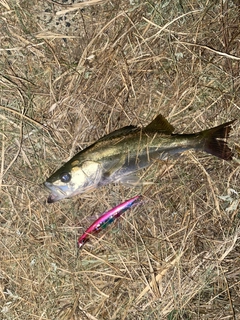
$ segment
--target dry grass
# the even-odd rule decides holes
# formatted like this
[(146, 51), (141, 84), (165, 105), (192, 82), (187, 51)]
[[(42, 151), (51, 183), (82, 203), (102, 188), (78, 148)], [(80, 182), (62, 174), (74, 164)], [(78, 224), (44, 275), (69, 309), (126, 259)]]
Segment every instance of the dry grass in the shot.
[[(216, 125), (235, 118), (239, 119), (240, 95), (240, 28), (240, 1), (194, 1), (87, 1), (83, 9), (71, 10), (70, 2), (58, 5), (51, 1), (19, 1), (1, 0), (0, 95), (1, 156), (0, 187), (1, 218), (0, 283), (0, 319), (145, 319), (240, 319), (240, 294), (239, 159), (228, 163), (203, 154), (187, 153), (177, 160), (162, 168), (162, 163), (156, 164), (144, 173), (144, 179), (156, 183), (140, 190), (119, 185), (111, 185), (95, 192), (51, 205), (46, 204), (47, 193), (41, 185), (47, 176), (78, 151), (105, 134), (130, 123), (145, 125), (159, 113), (163, 113), (180, 132), (192, 132)], [(150, 198), (145, 204), (126, 213), (123, 219), (85, 247), (78, 258), (76, 250), (77, 237), (89, 223), (86, 219), (104, 211), (139, 192)], [(236, 147), (236, 158), (239, 158), (239, 120), (234, 128), (230, 144)], [(69, 11), (66, 15), (58, 14), (63, 10)]]

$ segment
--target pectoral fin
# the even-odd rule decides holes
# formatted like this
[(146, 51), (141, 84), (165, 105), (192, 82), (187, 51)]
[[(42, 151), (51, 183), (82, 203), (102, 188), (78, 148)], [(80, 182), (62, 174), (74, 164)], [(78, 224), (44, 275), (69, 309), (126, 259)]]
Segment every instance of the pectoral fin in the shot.
[(114, 181), (114, 174), (122, 168), (125, 163), (126, 159), (126, 155), (124, 154), (120, 155), (117, 155), (114, 159), (110, 159), (112, 160), (108, 162), (110, 163), (104, 165), (103, 176), (103, 180), (108, 180), (110, 179)]

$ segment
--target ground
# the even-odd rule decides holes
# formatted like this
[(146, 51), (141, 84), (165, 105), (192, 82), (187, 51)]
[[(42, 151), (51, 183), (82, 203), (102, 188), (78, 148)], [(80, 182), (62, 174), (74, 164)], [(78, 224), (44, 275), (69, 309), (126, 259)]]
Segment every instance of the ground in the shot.
[[(25, 319), (99, 319), (167, 319), (240, 319), (240, 248), (239, 205), (240, 197), (239, 174), (240, 58), (240, 0), (224, 1), (193, 0), (139, 1), (75, 1), (1, 0), (0, 75), (0, 126), (1, 130), (0, 213), (0, 319)], [(189, 151), (176, 159), (156, 163), (140, 174), (143, 180), (154, 184), (136, 188), (113, 183), (96, 191), (52, 204), (45, 203), (49, 192), (42, 185), (46, 178), (76, 153), (109, 132), (129, 124), (145, 126), (160, 112), (174, 125), (178, 133), (194, 132), (236, 119), (228, 141), (235, 154), (232, 161), (224, 161), (200, 152)], [(146, 201), (125, 213), (123, 217), (89, 242), (81, 252), (77, 252), (76, 241), (97, 215), (141, 192)]]

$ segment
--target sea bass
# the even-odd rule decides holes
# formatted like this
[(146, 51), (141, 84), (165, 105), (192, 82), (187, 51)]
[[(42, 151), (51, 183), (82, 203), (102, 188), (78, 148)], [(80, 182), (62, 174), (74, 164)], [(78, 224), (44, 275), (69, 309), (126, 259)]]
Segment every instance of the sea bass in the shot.
[(206, 152), (225, 160), (231, 160), (233, 155), (232, 151), (228, 146), (226, 140), (231, 129), (231, 125), (235, 120), (220, 125), (216, 127), (199, 132), (190, 134), (174, 134), (174, 128), (162, 115), (158, 115), (150, 124), (142, 128), (134, 126), (127, 126), (117, 130), (101, 138), (93, 144), (81, 151), (48, 178), (44, 184), (52, 192), (48, 198), (48, 204), (83, 193), (87, 192), (104, 185), (114, 182), (131, 183), (135, 180), (133, 174), (137, 171), (150, 165), (157, 159), (164, 160), (180, 154), (186, 150), (192, 149)]

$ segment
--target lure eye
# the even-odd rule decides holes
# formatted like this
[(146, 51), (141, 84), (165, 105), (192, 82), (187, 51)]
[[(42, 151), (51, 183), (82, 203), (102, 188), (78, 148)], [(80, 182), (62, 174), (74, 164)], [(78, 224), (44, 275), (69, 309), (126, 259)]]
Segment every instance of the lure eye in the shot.
[(64, 173), (60, 175), (60, 178), (61, 182), (66, 183), (70, 182), (71, 178), (71, 175), (68, 173)]

